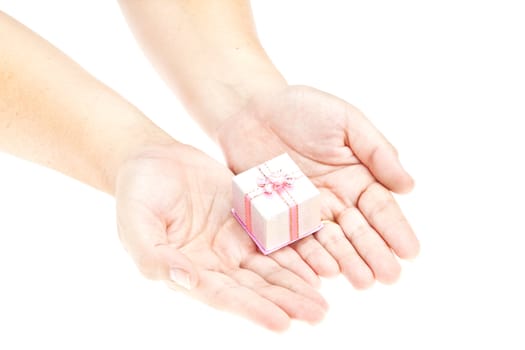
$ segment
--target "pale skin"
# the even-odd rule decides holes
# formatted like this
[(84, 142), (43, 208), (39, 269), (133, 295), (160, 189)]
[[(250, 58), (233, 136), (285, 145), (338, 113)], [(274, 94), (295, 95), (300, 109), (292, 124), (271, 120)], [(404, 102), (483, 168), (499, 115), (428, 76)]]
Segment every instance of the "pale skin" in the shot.
[[(341, 272), (358, 288), (368, 287), (375, 279), (388, 283), (397, 280), (400, 269), (396, 257), (411, 258), (419, 252), (417, 240), (389, 191), (407, 192), (414, 183), (400, 165), (395, 150), (358, 110), (335, 97), (307, 87), (290, 87), (268, 58), (257, 39), (249, 5), (246, 1), (221, 1), (219, 5), (205, 1), (153, 1), (120, 1), (132, 27), (154, 63), (202, 127), (223, 149), (231, 171), (194, 148), (178, 143), (152, 123), (139, 111), (27, 28), (0, 12), (0, 149), (56, 169), (115, 196), (120, 236), (123, 244), (146, 277), (165, 281), (171, 287), (218, 308), (234, 312), (276, 331), (286, 329), (293, 318), (313, 323), (320, 321), (327, 309), (327, 303), (316, 290), (320, 276), (330, 276)], [(314, 236), (267, 256), (261, 255), (229, 213), (231, 172), (238, 172), (278, 154), (287, 151), (320, 188), (323, 195), (323, 218), (328, 221), (325, 228)]]
[(178, 143), (157, 127), (138, 110), (91, 76), (67, 57), (21, 24), (0, 11), (0, 149), (55, 169), (116, 197), (119, 232), (123, 244), (146, 277), (165, 281), (171, 287), (218, 308), (239, 314), (275, 331), (287, 329), (291, 318), (314, 323), (321, 320), (327, 308), (326, 301), (295, 269), (302, 262), (297, 256), (286, 264), (261, 255), (229, 213), (231, 171), (192, 147)]
[[(356, 288), (367, 288), (376, 279), (384, 283), (391, 283), (399, 279), (400, 265), (396, 257), (413, 259), (419, 252), (419, 243), (390, 191), (405, 193), (413, 188), (413, 180), (400, 164), (396, 150), (359, 110), (345, 101), (313, 88), (301, 86), (289, 86), (283, 76), (272, 63), (258, 39), (252, 17), (249, 0), (227, 0), (215, 2), (203, 0), (150, 0), (120, 0), (121, 7), (133, 31), (153, 64), (199, 124), (221, 147), (231, 170), (237, 173), (284, 152), (288, 152), (322, 192), (323, 218), (328, 221), (325, 228), (314, 236), (300, 241), (291, 247), (306, 264), (296, 267), (296, 272), (304, 276), (311, 276), (311, 272), (321, 276), (330, 276), (342, 272)], [(277, 262), (284, 263), (295, 257), (289, 248), (272, 256)], [(314, 278), (308, 277), (309, 282), (315, 283)]]

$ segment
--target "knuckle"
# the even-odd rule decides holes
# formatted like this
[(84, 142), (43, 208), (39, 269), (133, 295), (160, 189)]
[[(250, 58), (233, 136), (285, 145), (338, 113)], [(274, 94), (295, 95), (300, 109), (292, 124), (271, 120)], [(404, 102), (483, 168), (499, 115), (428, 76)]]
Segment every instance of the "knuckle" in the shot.
[(344, 227), (344, 231), (347, 238), (349, 240), (353, 243), (365, 237), (369, 231), (369, 226), (367, 222), (360, 215), (357, 208), (351, 207), (353, 208), (349, 208), (342, 213), (340, 220)]
[(368, 232), (368, 226), (363, 223), (359, 223), (359, 224), (352, 228), (348, 233), (349, 240), (355, 243), (356, 242), (364, 238)]
[(324, 245), (331, 247), (336, 247), (340, 246), (344, 244), (346, 240), (343, 235), (343, 234), (338, 233), (334, 233), (327, 235), (326, 236), (323, 240)]
[[(367, 217), (370, 222), (376, 222), (379, 217), (392, 208), (395, 204), (394, 197), (379, 184), (375, 184), (370, 186), (367, 191), (367, 196), (363, 196), (364, 198), (368, 197), (374, 199), (366, 202), (370, 203), (374, 203), (369, 208), (365, 208)], [(364, 201), (361, 203), (365, 203)]]

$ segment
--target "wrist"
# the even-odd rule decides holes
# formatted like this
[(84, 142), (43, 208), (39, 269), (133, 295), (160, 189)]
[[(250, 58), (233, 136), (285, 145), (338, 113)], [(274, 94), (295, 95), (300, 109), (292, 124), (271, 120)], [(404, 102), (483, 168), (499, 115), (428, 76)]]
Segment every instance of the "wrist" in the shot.
[(146, 117), (137, 111), (133, 118), (129, 118), (131, 122), (122, 129), (122, 134), (114, 134), (112, 146), (108, 147), (106, 154), (102, 159), (99, 176), (100, 185), (98, 187), (109, 194), (114, 195), (119, 175), (129, 162), (152, 150), (170, 145), (178, 144), (179, 143), (153, 123)]
[(288, 86), (286, 80), (269, 59), (262, 49), (240, 50), (242, 52), (221, 55), (222, 62), (217, 64), (207, 72), (199, 72), (200, 76), (193, 80), (180, 94), (183, 102), (192, 116), (209, 136), (217, 142), (218, 131), (225, 122), (240, 111), (251, 101), (261, 96), (269, 95)]

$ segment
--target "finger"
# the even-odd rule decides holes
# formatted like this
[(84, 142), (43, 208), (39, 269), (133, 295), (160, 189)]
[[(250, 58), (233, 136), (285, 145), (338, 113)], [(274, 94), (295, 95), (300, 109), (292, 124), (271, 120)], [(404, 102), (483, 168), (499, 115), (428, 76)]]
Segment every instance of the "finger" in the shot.
[(199, 278), (198, 272), (191, 260), (186, 257), (180, 250), (172, 246), (162, 244), (155, 247), (159, 260), (157, 264), (158, 279), (164, 280), (169, 279), (183, 287), (190, 290), (198, 284)]
[(189, 290), (193, 288), (197, 285), (199, 280), (198, 273), (192, 262), (182, 253), (175, 247), (165, 244), (159, 244), (152, 246), (146, 244), (140, 248), (140, 253), (134, 254), (135, 261), (142, 274), (147, 278), (154, 280), (170, 280), (178, 284), (179, 286)]
[(376, 183), (369, 186), (361, 196), (358, 203), (358, 207), (368, 221), (383, 238), (399, 257), (404, 259), (413, 258), (419, 253), (419, 243), (413, 231), (408, 222), (402, 213), (400, 208), (391, 193), (381, 185)]
[(156, 280), (172, 280), (184, 288), (191, 289), (198, 283), (198, 275), (197, 271), (190, 260), (174, 246), (168, 244), (166, 228), (159, 219), (148, 210), (141, 206), (128, 204), (125, 208), (122, 206), (118, 208), (119, 212), (124, 211), (124, 213), (133, 213), (133, 215), (125, 215), (125, 219), (119, 217), (119, 232), (121, 239), (140, 270), (145, 277)]
[(400, 267), (399, 263), (379, 234), (372, 228), (369, 225), (358, 209), (353, 206), (344, 210), (339, 216), (337, 221), (341, 226), (346, 236), (355, 248), (359, 254), (371, 269), (376, 279), (383, 283), (389, 284), (395, 282), (398, 278), (400, 274)]
[(312, 269), (298, 254), (295, 250), (290, 247), (285, 247), (276, 251), (269, 255), (269, 257), (276, 261), (279, 265), (291, 271), (302, 278), (308, 283), (314, 287), (319, 287), (321, 282), (318, 276)]
[(340, 271), (337, 263), (334, 259), (318, 241), (313, 236), (309, 236), (298, 241), (291, 246), (312, 269), (319, 275), (325, 277), (329, 277), (337, 275)]
[(342, 273), (355, 288), (362, 289), (370, 287), (374, 282), (374, 277), (373, 273), (369, 267), (358, 254), (343, 232), (340, 226), (333, 222), (325, 221), (324, 228), (315, 235), (320, 244), (333, 256), (338, 263)]
[(251, 289), (240, 285), (231, 278), (218, 271), (200, 271), (200, 281), (198, 287), (191, 291), (190, 295), (202, 301), (215, 308), (234, 313), (274, 331), (284, 331), (289, 327), (290, 321), (288, 314), (273, 302), (263, 297)]
[(346, 112), (348, 123), (346, 127), (347, 144), (364, 165), (368, 168), (375, 177), (390, 190), (400, 193), (408, 192), (414, 187), (414, 182), (412, 178), (400, 163), (397, 152), (393, 146), (386, 139), (361, 112), (349, 105)]
[(271, 259), (259, 254), (252, 254), (244, 258), (244, 259), (241, 263), (241, 268), (250, 270), (261, 277), (270, 284), (280, 286), (305, 297), (316, 303), (316, 304), (325, 309), (329, 306), (321, 295), (312, 287), (301, 278), (290, 271), (281, 267), (281, 266)]
[(272, 284), (267, 281), (256, 273), (250, 270), (241, 268), (227, 273), (240, 284), (251, 289), (263, 297), (269, 300), (278, 306), (288, 314), (291, 318), (305, 321), (311, 323), (318, 323), (324, 316), (326, 311), (326, 307), (321, 306), (316, 302), (312, 301), (311, 299), (289, 289), (281, 286)]

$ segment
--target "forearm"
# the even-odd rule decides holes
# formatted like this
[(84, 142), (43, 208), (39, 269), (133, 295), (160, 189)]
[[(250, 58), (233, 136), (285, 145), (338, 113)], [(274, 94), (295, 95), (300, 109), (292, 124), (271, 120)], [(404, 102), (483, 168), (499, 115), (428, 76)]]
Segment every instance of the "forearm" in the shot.
[(284, 79), (267, 56), (257, 37), (249, 2), (245, 0), (227, 0), (219, 1), (197, 0), (180, 0), (176, 1), (158, 0), (143, 1), (137, 0), (120, 0), (121, 6), (133, 31), (157, 69), (170, 86), (178, 95), (189, 112), (210, 136), (215, 137), (215, 132), (221, 125), (223, 121), (242, 108), (253, 95), (262, 95), (286, 84)]
[(70, 59), (47, 42), (5, 14), (0, 11), (0, 149), (21, 157), (55, 169), (106, 192), (113, 193), (116, 174), (121, 163), (134, 152), (150, 143), (168, 141), (169, 137), (153, 124), (136, 109), (107, 87), (95, 79)]

